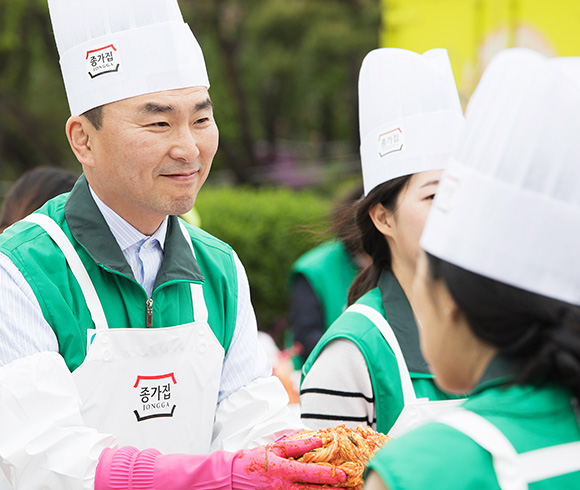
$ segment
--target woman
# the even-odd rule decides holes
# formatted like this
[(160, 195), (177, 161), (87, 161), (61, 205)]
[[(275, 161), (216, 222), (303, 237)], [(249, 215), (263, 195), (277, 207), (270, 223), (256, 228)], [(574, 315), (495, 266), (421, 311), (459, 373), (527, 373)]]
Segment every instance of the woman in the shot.
[(363, 61), (359, 80), (361, 156), (365, 196), (358, 205), (357, 220), (364, 250), (372, 259), (372, 264), (357, 277), (349, 292), (349, 303), (356, 301), (327, 331), (305, 364), (301, 393), (301, 418), (313, 429), (341, 423), (351, 427), (366, 424), (381, 432), (395, 435), (416, 423), (419, 413), (434, 408), (432, 403), (425, 405), (424, 400), (439, 400), (449, 398), (434, 385), (432, 376), (419, 350), (417, 327), (408, 300), (422, 228), (430, 208), (444, 164), (454, 148), (458, 133), (463, 123), (461, 108), (447, 53), (440, 48), (421, 55), (405, 50), (386, 48), (371, 51)]
[(451, 392), (470, 392), (464, 405), (433, 423), (428, 423), (385, 446), (372, 461), (365, 490), (464, 489), (534, 489), (551, 490), (580, 488), (580, 433), (577, 403), (580, 392), (580, 236), (578, 232), (580, 224), (580, 142), (577, 137), (580, 125), (580, 58), (549, 60), (531, 51), (517, 49), (504, 52), (492, 61), (470, 103), (465, 131), (454, 161), (446, 171), (421, 240), (422, 249), (412, 299), (420, 324), (421, 347), (440, 387)]

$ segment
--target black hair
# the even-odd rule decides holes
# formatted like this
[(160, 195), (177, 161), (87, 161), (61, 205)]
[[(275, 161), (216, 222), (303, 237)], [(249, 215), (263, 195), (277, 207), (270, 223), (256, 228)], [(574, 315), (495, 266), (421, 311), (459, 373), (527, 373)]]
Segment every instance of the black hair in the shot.
[(363, 252), (367, 254), (372, 260), (370, 264), (360, 272), (353, 282), (348, 293), (348, 305), (352, 304), (366, 293), (376, 287), (380, 276), (383, 271), (391, 268), (391, 253), (386, 239), (375, 226), (369, 214), (370, 209), (377, 204), (382, 204), (388, 211), (395, 211), (400, 193), (407, 187), (412, 175), (406, 175), (386, 182), (371, 190), (367, 196), (358, 202), (355, 210), (358, 239)]
[(97, 130), (101, 129), (103, 122), (103, 106), (101, 105), (87, 111), (82, 114), (84, 116), (88, 119)]
[(355, 219), (355, 214), (357, 203), (363, 194), (363, 190), (362, 186), (357, 186), (349, 192), (333, 207), (331, 215), (332, 224), (328, 233), (335, 235), (337, 239), (341, 241), (349, 254), (353, 257), (363, 253), (360, 242), (360, 239)]
[(516, 380), (517, 383), (539, 383), (549, 380), (560, 382), (572, 390), (576, 398), (580, 398), (580, 306), (561, 301), (512, 286), (469, 271), (427, 254), (431, 279), (442, 279), (459, 308), (463, 312), (472, 331), (481, 340), (497, 348), (499, 354), (521, 359), (524, 367)]
[(67, 170), (57, 167), (39, 167), (28, 171), (21, 175), (19, 179), (11, 186), (3, 204), (2, 211), (0, 215), (0, 231), (2, 231), (7, 227), (41, 207), (46, 201), (62, 193), (70, 191), (77, 179), (77, 175)]

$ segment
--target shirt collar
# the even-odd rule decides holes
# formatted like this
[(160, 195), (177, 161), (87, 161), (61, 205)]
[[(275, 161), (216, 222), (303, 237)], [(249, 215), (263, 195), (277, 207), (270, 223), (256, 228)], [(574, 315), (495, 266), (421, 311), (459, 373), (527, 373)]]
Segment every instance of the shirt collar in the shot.
[(162, 250), (164, 250), (165, 240), (167, 231), (168, 217), (166, 216), (159, 227), (150, 237), (141, 233), (109, 207), (99, 198), (90, 185), (89, 186), (90, 192), (99, 209), (121, 249), (124, 252), (131, 247), (141, 243), (150, 238), (158, 242)]
[(525, 364), (524, 360), (497, 354), (491, 361), (485, 370), (484, 373), (471, 392), (476, 393), (485, 389), (490, 386), (500, 385), (509, 382), (514, 381), (518, 373), (521, 372)]
[[(65, 207), (65, 219), (71, 233), (75, 239), (85, 250), (95, 263), (116, 271), (129, 277), (133, 277), (132, 270), (108, 224), (90, 192), (86, 177), (82, 173), (68, 197)], [(164, 244), (163, 261), (155, 285), (174, 280), (186, 280), (194, 282), (203, 282), (204, 278), (199, 266), (191, 251), (190, 247), (180, 229), (179, 218), (175, 216), (169, 216), (166, 226), (166, 234), (160, 242)]]
[(382, 300), (388, 322), (394, 332), (410, 372), (430, 375), (430, 370), (421, 352), (419, 338), (418, 329), (412, 309), (406, 296), (395, 276), (390, 270), (384, 270), (381, 275), (378, 282), (378, 286), (381, 293)]

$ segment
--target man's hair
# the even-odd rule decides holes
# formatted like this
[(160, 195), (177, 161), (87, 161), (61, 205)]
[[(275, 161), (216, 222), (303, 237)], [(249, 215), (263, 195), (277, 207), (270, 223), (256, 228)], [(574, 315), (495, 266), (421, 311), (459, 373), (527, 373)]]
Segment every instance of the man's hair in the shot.
[(102, 127), (103, 121), (103, 106), (101, 105), (87, 111), (82, 114), (84, 116), (91, 122), (94, 127), (98, 130)]

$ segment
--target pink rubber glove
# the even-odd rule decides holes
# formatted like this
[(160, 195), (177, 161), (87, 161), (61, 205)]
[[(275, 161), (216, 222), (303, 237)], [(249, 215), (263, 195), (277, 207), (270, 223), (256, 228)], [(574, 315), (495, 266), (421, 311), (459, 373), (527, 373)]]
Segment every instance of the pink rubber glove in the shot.
[(327, 485), (338, 485), (346, 481), (346, 475), (342, 470), (320, 465), (303, 463), (287, 459), (291, 457), (297, 458), (314, 449), (321, 447), (322, 443), (319, 438), (314, 437), (310, 438), (294, 440), (282, 439), (272, 444), (238, 452), (233, 462), (232, 473), (232, 490), (276, 490), (281, 489), (300, 490), (328, 488)]
[(231, 480), (232, 462), (236, 454), (224, 451), (218, 451), (204, 455), (172, 454), (164, 455), (154, 449), (148, 449), (141, 451), (133, 447), (126, 446), (116, 450), (106, 448), (102, 453), (97, 466), (95, 478), (95, 490), (125, 490), (129, 489), (150, 490), (231, 490)]

